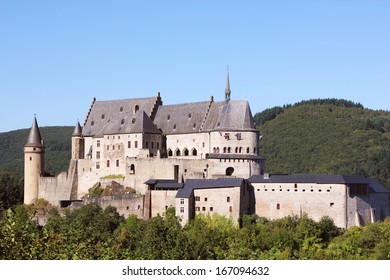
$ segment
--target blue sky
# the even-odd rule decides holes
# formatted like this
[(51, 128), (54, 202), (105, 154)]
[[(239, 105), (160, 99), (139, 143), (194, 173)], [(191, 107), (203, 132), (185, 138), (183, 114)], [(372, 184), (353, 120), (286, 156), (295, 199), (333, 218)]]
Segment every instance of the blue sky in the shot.
[(159, 91), (165, 104), (206, 101), (213, 95), (216, 100), (223, 100), (226, 77), (226, 68), (229, 64), (232, 99), (249, 100), (253, 114), (274, 106), (280, 106), (314, 98), (341, 98), (361, 103), (365, 108), (390, 110), (390, 0), (342, 0), (228, 1), (146, 1), (85, 1), (81, 0), (35, 1), (0, 0), (0, 83), (1, 109), (0, 132), (30, 127), (35, 113), (40, 126), (75, 125), (78, 119), (82, 123), (94, 97), (100, 100), (155, 96)]

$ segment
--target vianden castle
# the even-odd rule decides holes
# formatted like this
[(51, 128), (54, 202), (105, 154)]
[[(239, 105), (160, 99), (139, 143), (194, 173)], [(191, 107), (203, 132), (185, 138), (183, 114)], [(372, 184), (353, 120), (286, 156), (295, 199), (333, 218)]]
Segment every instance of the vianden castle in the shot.
[[(169, 105), (164, 105), (160, 93), (153, 97), (103, 101), (93, 100), (83, 125), (77, 124), (72, 135), (72, 150), (68, 171), (54, 176), (45, 172), (44, 164), (45, 146), (35, 117), (24, 151), (24, 182), (24, 204), (32, 204), (41, 198), (56, 206), (65, 207), (82, 203), (95, 202), (103, 207), (110, 205), (116, 207), (119, 213), (127, 216), (132, 214), (144, 219), (164, 214), (169, 207), (174, 207), (183, 225), (198, 214), (219, 214), (231, 218), (236, 223), (241, 215), (253, 214), (270, 219), (276, 219), (291, 215), (306, 215), (318, 221), (323, 216), (331, 217), (339, 228), (346, 228), (380, 220), (390, 215), (390, 192), (375, 180), (356, 175), (292, 174), (269, 174), (265, 172), (265, 161), (259, 153), (259, 132), (255, 126), (249, 103), (243, 100), (232, 100), (228, 74), (224, 100), (216, 101), (212, 96), (209, 101)], [(98, 196), (90, 195), (98, 189), (103, 190)]]

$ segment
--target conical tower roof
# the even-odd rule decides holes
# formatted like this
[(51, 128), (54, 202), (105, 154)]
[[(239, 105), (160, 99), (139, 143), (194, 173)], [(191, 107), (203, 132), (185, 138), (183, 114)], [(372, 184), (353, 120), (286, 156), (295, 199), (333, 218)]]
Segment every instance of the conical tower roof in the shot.
[(80, 124), (79, 121), (78, 121), (72, 134), (72, 136), (82, 136), (82, 129)]
[(36, 117), (34, 114), (34, 119), (29, 135), (28, 140), (25, 146), (26, 147), (43, 147), (42, 138), (39, 129)]

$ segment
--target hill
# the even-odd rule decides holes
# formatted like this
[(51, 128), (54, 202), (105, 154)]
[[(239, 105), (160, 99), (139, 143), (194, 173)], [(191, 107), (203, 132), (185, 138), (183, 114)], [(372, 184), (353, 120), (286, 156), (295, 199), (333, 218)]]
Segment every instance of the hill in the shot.
[[(44, 127), (40, 128), (41, 135), (45, 142), (46, 149), (45, 156), (45, 168), (47, 172), (55, 174), (62, 171), (66, 171), (69, 165), (71, 145), (71, 137), (74, 127), (64, 126), (58, 126), (56, 127)], [(3, 133), (0, 133), (0, 173), (3, 172), (13, 173), (19, 175), (23, 174), (24, 159), (23, 148), (26, 143), (30, 129), (22, 129)]]
[(361, 174), (376, 179), (390, 189), (390, 112), (366, 109), (361, 105), (349, 101), (333, 99), (318, 99), (301, 102), (293, 105), (271, 108), (255, 115), (255, 120), (262, 136), (260, 143), (260, 154), (266, 158), (266, 171), (270, 173), (316, 173), (339, 174)]

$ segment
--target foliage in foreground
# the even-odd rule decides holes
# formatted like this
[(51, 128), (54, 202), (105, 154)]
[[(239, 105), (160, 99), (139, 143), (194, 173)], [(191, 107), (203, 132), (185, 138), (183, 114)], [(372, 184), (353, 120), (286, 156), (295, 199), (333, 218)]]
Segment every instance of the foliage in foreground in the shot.
[(57, 210), (53, 209), (45, 226), (40, 226), (26, 207), (20, 206), (4, 211), (0, 223), (0, 259), (83, 259), (87, 260), (112, 259), (184, 259), (212, 259), (266, 259), (277, 260), (300, 259), (390, 259), (390, 221), (373, 223), (363, 227), (355, 227), (345, 231), (340, 231), (329, 218), (325, 217), (317, 223), (307, 217), (289, 217), (272, 221), (255, 216), (244, 216), (241, 220), (241, 227), (236, 226), (231, 220), (218, 215), (208, 216), (199, 215), (183, 228), (174, 213), (174, 209), (168, 209), (164, 217), (157, 216), (146, 221), (131, 215), (126, 219), (118, 214), (115, 208), (109, 207), (103, 209), (95, 204), (87, 204), (76, 210), (68, 210), (61, 214)]

